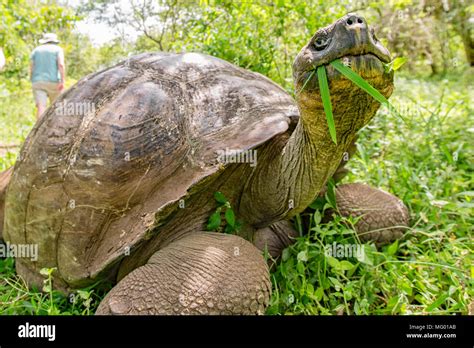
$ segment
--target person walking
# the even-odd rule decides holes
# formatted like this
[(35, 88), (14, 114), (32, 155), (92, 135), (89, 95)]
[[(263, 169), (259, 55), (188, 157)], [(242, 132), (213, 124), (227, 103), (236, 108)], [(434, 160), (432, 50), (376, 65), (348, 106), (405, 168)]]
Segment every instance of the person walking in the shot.
[(52, 33), (46, 33), (39, 41), (40, 45), (32, 51), (30, 59), (30, 73), (34, 97), (37, 110), (37, 119), (39, 119), (47, 106), (48, 97), (51, 104), (60, 94), (64, 90), (65, 76), (65, 69), (63, 49), (58, 45), (59, 41), (56, 34)]

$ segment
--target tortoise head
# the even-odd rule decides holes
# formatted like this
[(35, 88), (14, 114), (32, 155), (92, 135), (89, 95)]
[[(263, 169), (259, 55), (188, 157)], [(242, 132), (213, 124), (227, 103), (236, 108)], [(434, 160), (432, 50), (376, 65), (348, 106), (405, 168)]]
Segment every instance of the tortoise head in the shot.
[[(356, 14), (348, 14), (327, 27), (318, 30), (315, 34), (303, 48), (297, 56), (293, 64), (293, 74), (298, 102), (302, 111), (321, 108), (321, 101), (318, 81), (313, 69), (326, 64), (326, 71), (329, 84), (332, 103), (342, 102), (345, 109), (358, 105), (362, 102), (376, 105), (374, 113), (364, 111), (363, 123), (366, 124), (374, 114), (379, 105), (375, 100), (369, 100), (362, 90), (346, 78), (329, 64), (329, 63), (339, 58), (344, 64), (351, 66), (353, 70), (365, 79), (387, 97), (391, 95), (393, 88), (393, 72), (386, 72), (383, 63), (389, 63), (391, 59), (389, 52), (376, 37), (374, 30), (369, 27), (365, 18)], [(338, 115), (337, 110), (334, 111), (335, 120), (343, 115)]]

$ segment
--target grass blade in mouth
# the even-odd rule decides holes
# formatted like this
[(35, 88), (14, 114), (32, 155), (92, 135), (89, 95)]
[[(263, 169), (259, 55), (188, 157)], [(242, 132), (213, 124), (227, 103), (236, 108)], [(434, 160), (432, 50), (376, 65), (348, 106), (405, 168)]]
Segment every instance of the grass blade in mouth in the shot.
[(317, 69), (318, 80), (320, 89), (321, 96), (326, 117), (328, 125), (331, 138), (337, 146), (337, 141), (335, 125), (333, 115), (329, 89), (327, 78), (326, 71), (324, 66), (319, 66)]
[(330, 63), (332, 66), (347, 78), (374, 98), (376, 100), (386, 107), (391, 112), (403, 120), (403, 118), (389, 102), (379, 91), (372, 86), (359, 75), (350, 68), (345, 66), (338, 58)]
[(313, 70), (311, 70), (311, 72), (307, 79), (305, 81), (301, 89), (297, 94), (301, 93), (303, 91), (307, 84), (311, 79), (314, 75), (316, 71), (315, 69)]
[[(399, 117), (404, 121), (404, 119), (385, 97), (376, 89), (350, 68), (345, 66), (338, 58), (330, 63), (334, 68), (351, 81), (366, 92), (383, 105), (392, 113)], [(301, 93), (314, 75), (317, 72), (321, 96), (331, 138), (337, 146), (337, 138), (331, 103), (326, 71), (324, 66), (320, 66), (313, 70), (305, 81), (302, 88), (297, 94)]]

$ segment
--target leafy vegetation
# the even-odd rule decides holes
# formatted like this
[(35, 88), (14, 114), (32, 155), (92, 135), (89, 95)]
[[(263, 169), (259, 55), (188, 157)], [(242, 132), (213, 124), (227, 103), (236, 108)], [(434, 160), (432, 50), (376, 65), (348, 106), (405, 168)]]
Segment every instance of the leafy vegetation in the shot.
[(2, 276), (0, 282), (0, 314), (43, 315), (90, 315), (94, 313), (99, 304), (101, 299), (105, 294), (89, 288), (78, 290), (72, 293), (67, 296), (63, 293), (52, 288), (52, 276), (55, 269), (42, 269), (41, 274), (45, 277), (42, 289), (29, 289), (23, 279), (15, 274), (14, 261), (12, 258), (0, 260), (0, 273)]
[[(197, 2), (176, 0), (132, 1), (130, 13), (108, 11), (120, 5), (117, 1), (83, 1), (80, 8), (66, 7), (55, 1), (42, 2), (1, 0), (0, 45), (5, 51), (7, 65), (0, 75), (0, 171), (14, 164), (19, 147), (35, 123), (33, 102), (27, 75), (29, 54), (42, 32), (51, 31), (58, 33), (65, 47), (69, 86), (87, 74), (144, 51), (198, 51), (214, 55), (267, 76), (293, 94), (291, 71), (292, 60), (316, 29), (328, 24), (348, 11), (358, 9), (374, 26), (380, 40), (398, 57), (407, 57), (406, 66), (397, 75), (391, 103), (405, 121), (392, 116), (387, 109), (381, 109), (375, 119), (360, 133), (357, 154), (349, 163), (351, 174), (343, 180), (349, 182), (358, 181), (382, 188), (400, 197), (408, 207), (411, 214), (411, 226), (402, 240), (381, 248), (365, 243), (362, 254), (343, 259), (327, 255), (325, 248), (334, 244), (360, 244), (352, 227), (355, 222), (337, 217), (326, 223), (323, 217), (335, 203), (329, 189), (326, 201), (313, 204), (313, 210), (298, 217), (295, 222), (302, 235), (294, 245), (285, 250), (281, 262), (272, 271), (273, 295), (268, 314), (425, 314), (466, 313), (473, 297), (473, 242), (472, 233), (474, 200), (473, 151), (472, 68), (471, 39), (466, 36), (466, 26), (474, 10), (468, 1), (428, 1), (406, 0), (340, 1), (335, 4), (324, 0), (260, 2), (204, 1)], [(68, 297), (50, 288), (54, 269), (42, 270), (45, 281), (42, 289), (27, 289), (23, 280), (16, 275), (13, 259), (0, 259), (0, 314), (92, 314), (105, 292), (96, 287), (81, 289)], [(89, 15), (122, 30), (120, 36), (100, 46), (94, 45), (88, 37), (73, 30), (77, 21)], [(217, 223), (238, 227), (226, 197), (216, 197), (217, 208), (211, 231)], [(126, 35), (128, 28), (134, 28), (138, 35), (135, 39)], [(398, 69), (403, 60), (395, 60), (387, 69)], [(117, 13), (106, 18), (106, 13)]]
[[(238, 231), (241, 227), (241, 222), (236, 219), (235, 214), (228, 199), (220, 191), (214, 192), (214, 197), (218, 206), (217, 206), (216, 210), (209, 218), (207, 229), (209, 231), (215, 231), (219, 232), (222, 231), (225, 233), (234, 233)], [(222, 221), (222, 214), (224, 214), (224, 221)]]

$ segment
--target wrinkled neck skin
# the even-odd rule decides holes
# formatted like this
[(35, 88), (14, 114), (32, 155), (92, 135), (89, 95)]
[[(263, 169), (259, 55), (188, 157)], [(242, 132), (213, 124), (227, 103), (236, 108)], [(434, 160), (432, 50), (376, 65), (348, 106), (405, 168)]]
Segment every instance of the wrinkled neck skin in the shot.
[(258, 163), (249, 180), (240, 201), (239, 212), (245, 221), (258, 228), (292, 216), (303, 211), (317, 196), (325, 183), (333, 174), (343, 158), (345, 152), (353, 140), (358, 130), (368, 123), (375, 113), (380, 105), (364, 92), (351, 86), (349, 81), (337, 81), (336, 89), (343, 92), (331, 96), (338, 143), (337, 145), (331, 140), (324, 111), (319, 93), (304, 92), (297, 96), (297, 101), (300, 112), (300, 120), (290, 137), (283, 135), (275, 138), (258, 150)]

